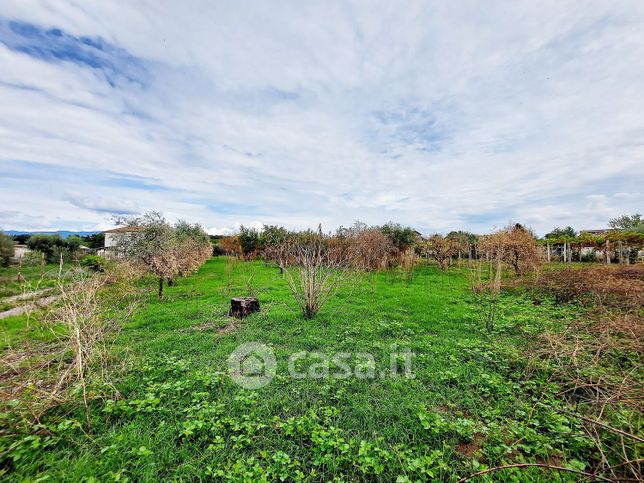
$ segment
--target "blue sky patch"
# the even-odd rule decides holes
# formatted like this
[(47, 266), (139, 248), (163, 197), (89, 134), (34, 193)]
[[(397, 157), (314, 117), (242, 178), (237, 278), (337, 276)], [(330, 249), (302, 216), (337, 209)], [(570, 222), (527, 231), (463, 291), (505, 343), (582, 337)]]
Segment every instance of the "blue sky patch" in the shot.
[(107, 81), (112, 85), (124, 80), (145, 86), (151, 81), (151, 77), (142, 60), (133, 56), (123, 49), (109, 43), (99, 37), (77, 36), (70, 35), (58, 28), (47, 29), (30, 23), (0, 19), (0, 41), (10, 49), (47, 62), (70, 62), (85, 68), (90, 68), (102, 73)]

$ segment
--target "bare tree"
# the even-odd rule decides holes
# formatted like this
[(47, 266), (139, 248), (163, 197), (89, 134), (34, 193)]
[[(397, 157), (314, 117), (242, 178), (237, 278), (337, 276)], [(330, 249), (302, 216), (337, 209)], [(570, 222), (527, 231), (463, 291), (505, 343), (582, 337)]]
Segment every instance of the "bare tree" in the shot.
[(317, 233), (309, 232), (299, 236), (286, 247), (289, 263), (283, 268), (290, 289), (305, 319), (314, 318), (321, 309), (337, 291), (342, 284), (347, 281), (350, 275), (351, 261), (345, 250), (338, 246), (330, 243), (330, 237), (323, 235), (321, 230)]
[(515, 224), (507, 227), (490, 235), (482, 237), (481, 242), (481, 250), (489, 259), (500, 258), (501, 261), (512, 267), (517, 275), (539, 267), (541, 260), (541, 254), (537, 246), (535, 238), (531, 232), (519, 224)]

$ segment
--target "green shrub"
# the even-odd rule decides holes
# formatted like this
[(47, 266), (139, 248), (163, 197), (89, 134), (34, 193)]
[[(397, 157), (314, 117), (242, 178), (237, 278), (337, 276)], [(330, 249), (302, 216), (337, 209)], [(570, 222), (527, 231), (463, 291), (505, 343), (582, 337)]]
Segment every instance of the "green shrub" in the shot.
[(581, 256), (581, 261), (587, 263), (594, 263), (598, 261), (597, 253), (594, 249), (590, 252), (586, 253)]
[(14, 256), (14, 241), (8, 236), (1, 232), (0, 233), (0, 264), (3, 266), (9, 266), (10, 259)]
[(99, 272), (103, 272), (105, 269), (107, 263), (106, 259), (100, 256), (96, 255), (88, 255), (80, 261), (80, 265), (84, 268)]

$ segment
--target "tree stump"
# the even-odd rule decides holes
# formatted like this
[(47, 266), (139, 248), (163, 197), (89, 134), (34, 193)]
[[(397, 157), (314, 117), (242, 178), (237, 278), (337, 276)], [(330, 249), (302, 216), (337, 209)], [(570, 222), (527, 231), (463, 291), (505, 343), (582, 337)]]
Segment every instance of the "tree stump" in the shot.
[(231, 307), (228, 315), (232, 317), (240, 318), (241, 319), (253, 313), (260, 311), (260, 307), (258, 299), (254, 297), (242, 297), (238, 298), (231, 298)]

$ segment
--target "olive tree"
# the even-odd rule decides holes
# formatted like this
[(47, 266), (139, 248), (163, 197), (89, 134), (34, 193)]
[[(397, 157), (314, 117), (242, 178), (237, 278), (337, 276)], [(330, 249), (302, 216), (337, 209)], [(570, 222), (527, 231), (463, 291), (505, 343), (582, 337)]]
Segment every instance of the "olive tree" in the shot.
[(163, 298), (164, 283), (168, 281), (171, 285), (177, 276), (184, 276), (199, 268), (212, 254), (212, 247), (208, 236), (199, 225), (192, 225), (184, 221), (180, 221), (175, 225), (170, 225), (159, 212), (150, 212), (140, 217), (119, 220), (121, 224), (140, 227), (140, 230), (127, 237), (122, 237), (118, 244), (119, 252), (124, 254), (126, 258), (142, 264), (151, 273), (157, 276), (159, 280), (158, 291), (159, 298)]

